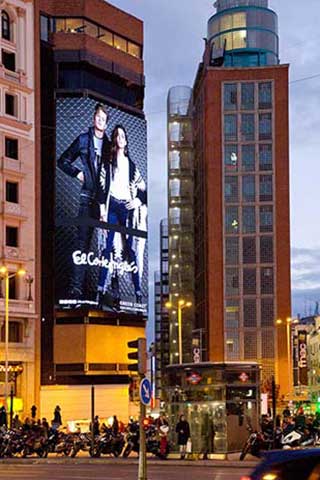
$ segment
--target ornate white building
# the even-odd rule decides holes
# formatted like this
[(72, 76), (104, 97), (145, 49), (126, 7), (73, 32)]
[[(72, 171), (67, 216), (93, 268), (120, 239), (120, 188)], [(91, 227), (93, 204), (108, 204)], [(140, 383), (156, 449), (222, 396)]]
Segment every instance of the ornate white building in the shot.
[[(36, 225), (39, 225), (38, 170), (35, 145), (35, 79), (34, 6), (31, 0), (0, 0), (0, 12), (1, 18), (0, 33), (0, 192), (0, 267), (5, 266), (9, 275), (9, 378), (8, 393), (12, 388), (15, 398), (14, 407), (15, 413), (30, 416), (30, 407), (38, 402), (39, 382), (38, 378), (39, 346), (39, 315), (37, 292), (38, 287), (36, 265), (37, 240)], [(2, 277), (0, 287), (0, 321), (1, 325), (0, 362), (0, 404), (4, 403), (5, 385), (5, 283)], [(23, 278), (16, 274), (21, 267), (27, 272)]]

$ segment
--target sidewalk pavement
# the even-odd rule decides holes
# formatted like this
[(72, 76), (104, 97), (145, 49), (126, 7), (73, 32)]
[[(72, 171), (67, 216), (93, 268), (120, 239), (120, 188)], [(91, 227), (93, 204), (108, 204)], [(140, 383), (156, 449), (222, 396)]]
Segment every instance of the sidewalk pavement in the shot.
[[(128, 458), (116, 458), (110, 457), (92, 458), (89, 456), (81, 456), (73, 458), (62, 456), (52, 455), (47, 458), (32, 457), (26, 458), (17, 457), (0, 459), (0, 464), (81, 464), (111, 464), (134, 465), (138, 465), (138, 458), (133, 456)], [(162, 460), (151, 457), (147, 457), (147, 463), (151, 465), (157, 465), (184, 466), (192, 464), (193, 466), (210, 468), (211, 467), (225, 467), (248, 468), (255, 467), (259, 460), (249, 456), (243, 462), (235, 459), (219, 460), (182, 460), (172, 459)]]

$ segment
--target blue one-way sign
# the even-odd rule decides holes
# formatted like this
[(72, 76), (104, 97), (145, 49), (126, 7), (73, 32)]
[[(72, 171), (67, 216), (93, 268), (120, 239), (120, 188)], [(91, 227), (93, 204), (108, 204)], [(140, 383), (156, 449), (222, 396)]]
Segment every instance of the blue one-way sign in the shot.
[(151, 385), (150, 381), (146, 378), (144, 378), (140, 383), (140, 399), (143, 404), (147, 406), (148, 405), (149, 405), (151, 401), (151, 397), (152, 393)]

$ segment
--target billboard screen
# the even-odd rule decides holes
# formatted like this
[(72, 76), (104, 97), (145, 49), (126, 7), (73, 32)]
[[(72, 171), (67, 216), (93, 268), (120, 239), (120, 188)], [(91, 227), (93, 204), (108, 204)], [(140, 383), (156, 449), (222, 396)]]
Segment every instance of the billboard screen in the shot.
[(57, 98), (56, 105), (56, 128), (55, 259), (56, 302), (57, 308), (70, 309), (84, 306), (110, 312), (147, 313), (148, 280), (147, 257), (147, 156), (146, 123), (144, 119), (88, 98)]

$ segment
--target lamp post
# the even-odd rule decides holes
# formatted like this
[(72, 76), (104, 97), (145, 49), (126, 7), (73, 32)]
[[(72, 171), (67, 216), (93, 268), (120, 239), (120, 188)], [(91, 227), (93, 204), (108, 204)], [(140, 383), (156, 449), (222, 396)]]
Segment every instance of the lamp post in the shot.
[[(192, 302), (188, 301), (187, 303), (184, 299), (180, 299), (177, 306), (178, 310), (178, 345), (179, 359), (179, 363), (182, 364), (183, 363), (182, 359), (183, 355), (182, 348), (182, 310), (186, 308), (190, 308), (192, 306)], [(173, 308), (173, 304), (170, 302), (166, 302), (165, 306), (168, 310), (169, 309)]]
[(23, 268), (19, 268), (17, 272), (10, 274), (6, 266), (0, 266), (0, 274), (5, 281), (5, 407), (7, 410), (8, 386), (8, 374), (9, 364), (8, 366), (9, 360), (9, 280), (17, 275), (19, 276), (23, 276), (27, 273)]

